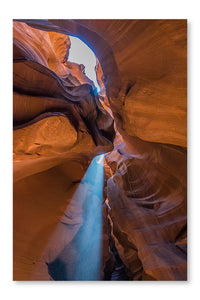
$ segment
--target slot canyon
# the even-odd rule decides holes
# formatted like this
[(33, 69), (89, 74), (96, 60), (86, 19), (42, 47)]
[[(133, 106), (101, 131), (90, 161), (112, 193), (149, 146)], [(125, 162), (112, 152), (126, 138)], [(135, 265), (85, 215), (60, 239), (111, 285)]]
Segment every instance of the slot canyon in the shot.
[[(15, 19), (13, 23), (13, 281), (54, 281), (89, 280), (124, 281), (176, 281), (187, 280), (187, 20), (105, 20), (23, 19)], [(100, 89), (98, 92), (93, 82), (86, 74), (84, 65), (69, 61), (70, 36), (77, 37), (92, 49), (96, 57), (95, 72)]]

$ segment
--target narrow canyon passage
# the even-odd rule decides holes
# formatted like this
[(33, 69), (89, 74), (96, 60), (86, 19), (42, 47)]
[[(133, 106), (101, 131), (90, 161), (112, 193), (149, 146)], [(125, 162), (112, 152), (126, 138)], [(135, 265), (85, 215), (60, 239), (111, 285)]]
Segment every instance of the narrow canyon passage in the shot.
[[(13, 119), (14, 125), (13, 144), (13, 280), (187, 280), (187, 132), (186, 49), (186, 22), (182, 20), (13, 20)], [(95, 84), (93, 78), (88, 78), (86, 64), (72, 61), (70, 50), (73, 44), (72, 40), (79, 38), (94, 51)]]

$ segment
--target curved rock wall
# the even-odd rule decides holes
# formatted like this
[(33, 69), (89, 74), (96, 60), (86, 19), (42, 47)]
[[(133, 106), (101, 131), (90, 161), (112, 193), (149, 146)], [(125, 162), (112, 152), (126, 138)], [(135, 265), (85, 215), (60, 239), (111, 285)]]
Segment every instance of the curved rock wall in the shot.
[[(26, 20), (28, 24), (34, 27), (75, 35), (79, 37), (84, 41), (91, 46), (100, 61), (104, 75), (104, 81), (113, 111), (120, 114), (124, 121), (124, 128), (129, 135), (135, 135), (147, 141), (160, 142), (174, 144), (186, 147), (187, 143), (187, 57), (187, 20), (50, 20), (46, 21)], [(118, 99), (118, 94), (121, 89), (121, 95)]]
[[(56, 279), (66, 280), (67, 277), (58, 278), (54, 272), (56, 268), (71, 268), (66, 258), (69, 253), (72, 264), (75, 249), (72, 241), (63, 242), (62, 237), (66, 236), (66, 228), (61, 230), (60, 238), (55, 249), (48, 252), (46, 246), (60, 220), (59, 215), (70, 208), (72, 195), (95, 154), (110, 152), (105, 155), (105, 171), (103, 217), (103, 249), (102, 280), (185, 280), (187, 276), (187, 149), (186, 57), (187, 43), (187, 24), (185, 20), (19, 20), (14, 22), (14, 146), (14, 276), (16, 280), (36, 279), (41, 280)], [(93, 49), (99, 61), (96, 68), (97, 78), (102, 89), (99, 95), (95, 95), (93, 83), (84, 75), (82, 66), (67, 61), (70, 44), (66, 34), (71, 34), (79, 37)], [(74, 213), (82, 211), (77, 202), (73, 209)], [(37, 244), (37, 251), (30, 247)], [(29, 226), (23, 227), (31, 219)], [(51, 184), (49, 188), (48, 179)]]

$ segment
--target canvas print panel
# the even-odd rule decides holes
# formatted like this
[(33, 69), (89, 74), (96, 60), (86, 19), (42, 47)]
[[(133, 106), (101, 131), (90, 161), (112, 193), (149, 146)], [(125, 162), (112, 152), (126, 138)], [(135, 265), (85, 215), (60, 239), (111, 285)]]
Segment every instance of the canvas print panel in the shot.
[(27, 19), (25, 20), (13, 20), (13, 237), (13, 280), (94, 281), (98, 280), (119, 281), (168, 281), (187, 280), (187, 20), (65, 20)]

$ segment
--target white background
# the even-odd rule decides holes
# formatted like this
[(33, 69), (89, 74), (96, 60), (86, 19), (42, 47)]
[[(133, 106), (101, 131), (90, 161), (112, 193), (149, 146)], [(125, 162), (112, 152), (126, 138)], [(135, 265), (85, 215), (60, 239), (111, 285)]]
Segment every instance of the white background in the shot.
[[(0, 191), (1, 195), (0, 218), (0, 299), (7, 299), (67, 299), (169, 299), (200, 299), (200, 223), (200, 204), (199, 189), (200, 185), (199, 162), (200, 136), (199, 132), (200, 108), (200, 80), (199, 76), (200, 66), (200, 10), (198, 6), (198, 0), (170, 0), (166, 1), (160, 0), (133, 1), (129, 0), (117, 1), (112, 0), (87, 1), (89, 0), (51, 1), (38, 0), (30, 1), (17, 1), (2, 1), (1, 5), (0, 66), (0, 122), (0, 143), (1, 157), (0, 168)], [(76, 18), (140, 19), (188, 19), (188, 220), (189, 226), (188, 233), (189, 237), (188, 282), (89, 282), (12, 282), (12, 275), (12, 22), (13, 18), (55, 18), (71, 19)]]

